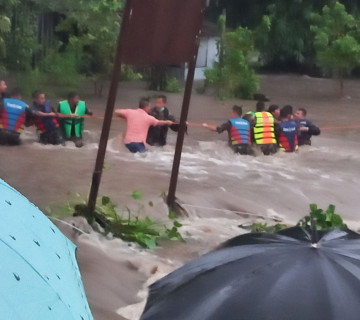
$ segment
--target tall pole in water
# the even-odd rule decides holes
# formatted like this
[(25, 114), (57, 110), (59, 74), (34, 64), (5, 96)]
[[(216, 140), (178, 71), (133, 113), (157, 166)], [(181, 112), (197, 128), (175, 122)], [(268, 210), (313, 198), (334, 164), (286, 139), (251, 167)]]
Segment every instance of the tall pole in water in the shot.
[(182, 108), (180, 120), (180, 126), (178, 134), (175, 152), (170, 183), (167, 200), (167, 202), (170, 208), (174, 208), (175, 204), (175, 196), (177, 187), (179, 171), (184, 140), (187, 125), (186, 124), (188, 117), (188, 115), (191, 97), (194, 78), (199, 47), (199, 37), (197, 37), (196, 42), (194, 49), (194, 54), (191, 61), (190, 60), (189, 65), (186, 83)]
[(100, 183), (102, 175), (105, 157), (110, 131), (114, 109), (118, 86), (120, 78), (121, 70), (123, 48), (124, 42), (125, 30), (127, 27), (129, 22), (131, 3), (132, 0), (127, 0), (126, 3), (121, 28), (118, 39), (117, 48), (109, 93), (105, 113), (101, 136), (97, 156), (94, 173), (93, 171), (92, 183), (89, 196), (88, 205), (89, 211), (93, 212), (95, 209)]

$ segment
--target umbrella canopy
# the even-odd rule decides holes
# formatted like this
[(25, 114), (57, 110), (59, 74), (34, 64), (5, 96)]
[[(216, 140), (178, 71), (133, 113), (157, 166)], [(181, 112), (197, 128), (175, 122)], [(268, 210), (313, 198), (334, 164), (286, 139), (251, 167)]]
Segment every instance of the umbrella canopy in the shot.
[(267, 234), (261, 233), (244, 235), (231, 240), (222, 248), (203, 256), (179, 269), (151, 286), (150, 295), (141, 320), (246, 320), (337, 320), (341, 319), (358, 320), (360, 316), (360, 236), (348, 230), (337, 230), (319, 234), (319, 242), (312, 244), (310, 231), (302, 228), (291, 228), (276, 234)]
[(93, 319), (88, 305), (75, 255), (76, 248), (42, 212), (14, 189), (0, 179), (0, 298), (0, 318), (8, 320), (58, 320), (86, 320)]

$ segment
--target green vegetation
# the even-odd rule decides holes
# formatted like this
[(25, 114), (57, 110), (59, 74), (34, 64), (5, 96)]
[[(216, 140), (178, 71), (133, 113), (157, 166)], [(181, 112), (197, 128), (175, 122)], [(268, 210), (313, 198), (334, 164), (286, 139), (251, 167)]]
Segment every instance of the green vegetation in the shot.
[[(105, 235), (111, 235), (115, 237), (120, 238), (125, 241), (137, 243), (144, 248), (152, 249), (156, 247), (161, 239), (173, 241), (184, 241), (179, 231), (182, 225), (169, 214), (169, 223), (170, 227), (162, 223), (153, 220), (148, 217), (142, 218), (132, 212), (126, 207), (120, 210), (114, 205), (109, 197), (105, 196), (99, 197), (96, 204), (95, 214), (89, 214), (86, 204), (86, 201), (82, 199), (80, 195), (76, 194), (74, 199), (69, 201), (64, 205), (55, 208), (47, 207), (45, 209), (48, 214), (58, 218), (62, 218), (71, 215), (86, 217), (90, 225), (96, 230)], [(132, 194), (133, 200), (139, 200), (143, 197), (141, 191), (135, 190)], [(152, 207), (153, 203), (149, 201), (149, 206)]]
[[(126, 212), (118, 213), (115, 205), (111, 202), (110, 198), (105, 196), (98, 199), (96, 207), (96, 212), (106, 218), (107, 222), (105, 229), (106, 234), (110, 233), (114, 236), (130, 242), (134, 242), (145, 248), (153, 249), (157, 246), (160, 239), (168, 239), (173, 241), (184, 240), (178, 230), (182, 225), (177, 221), (172, 221), (172, 225), (170, 229), (158, 222), (154, 221), (147, 217), (142, 219), (137, 216), (132, 215), (128, 208)], [(140, 199), (142, 194), (138, 191), (134, 191), (132, 197), (135, 199)]]
[(260, 53), (260, 63), (266, 66), (272, 66), (276, 68), (295, 68), (302, 64), (311, 64), (313, 59), (313, 36), (310, 30), (310, 17), (312, 12), (318, 10), (320, 1), (304, 0), (291, 1), (285, 0), (276, 0), (267, 6), (266, 12), (256, 30), (256, 47)]
[[(221, 0), (210, 1), (206, 13), (206, 18), (215, 23), (218, 19), (218, 27), (221, 35), (218, 48), (218, 62), (214, 68), (206, 70), (207, 85), (215, 87), (220, 98), (250, 98), (258, 89), (258, 80), (254, 67), (288, 72), (292, 71), (337, 77), (340, 82), (340, 87), (343, 91), (343, 81), (346, 77), (358, 75), (360, 68), (359, 2), (352, 0), (335, 1), (331, 0), (270, 0), (254, 1)], [(51, 1), (39, 0), (0, 0), (0, 73), (7, 71), (10, 79), (18, 80), (16, 84), (28, 96), (34, 89), (43, 88), (48, 92), (61, 95), (71, 89), (78, 89), (83, 79), (87, 79), (93, 82), (94, 93), (100, 96), (112, 70), (116, 41), (121, 24), (124, 0), (55, 0)], [(123, 66), (122, 80), (128, 81), (144, 79), (149, 82), (149, 89), (172, 92), (182, 91), (177, 79), (169, 77), (166, 66), (152, 66), (141, 70), (141, 74), (129, 66)]]
[[(6, 55), (6, 48), (4, 39), (4, 35), (10, 32), (11, 24), (10, 20), (7, 16), (1, 15), (0, 16), (0, 59), (3, 59)], [(3, 67), (0, 63), (0, 72), (2, 68), (3, 70)]]
[(179, 81), (174, 77), (168, 77), (166, 81), (166, 86), (165, 91), (171, 93), (177, 93), (181, 91), (181, 89)]
[[(299, 221), (297, 225), (306, 228), (312, 228), (312, 223), (315, 225), (317, 230), (329, 230), (333, 229), (346, 227), (341, 216), (335, 213), (335, 206), (330, 204), (327, 210), (320, 209), (316, 204), (310, 204), (310, 214), (306, 216)], [(251, 225), (251, 232), (263, 232), (274, 233), (282, 230), (288, 228), (288, 226), (284, 224), (269, 225), (265, 223), (256, 222)]]
[(344, 5), (336, 1), (333, 5), (324, 7), (321, 14), (312, 14), (313, 24), (311, 28), (315, 35), (315, 46), (317, 54), (317, 63), (324, 72), (339, 79), (341, 92), (343, 95), (344, 83), (343, 78), (350, 75), (354, 68), (360, 65), (360, 31), (358, 26), (360, 21), (350, 14), (347, 13)]
[(239, 27), (234, 31), (230, 32), (226, 32), (226, 20), (224, 15), (220, 16), (218, 24), (222, 34), (218, 46), (218, 56), (219, 60), (214, 67), (205, 71), (206, 83), (207, 86), (212, 85), (217, 89), (217, 94), (220, 99), (231, 98), (252, 98), (253, 94), (259, 89), (259, 81), (254, 69), (250, 62), (254, 55), (255, 51), (252, 31), (246, 28)]
[(317, 229), (318, 230), (326, 230), (338, 228), (346, 227), (341, 216), (335, 213), (335, 206), (330, 204), (327, 210), (319, 209), (316, 204), (310, 204), (310, 211), (311, 209), (310, 215), (306, 216), (299, 221), (298, 225), (304, 227), (310, 228), (313, 220), (315, 224)]
[(121, 77), (123, 81), (128, 81), (141, 80), (143, 77), (141, 73), (135, 71), (131, 66), (127, 65), (123, 65), (122, 68), (122, 72)]
[(288, 228), (288, 226), (284, 224), (282, 224), (268, 225), (267, 223), (263, 223), (257, 222), (251, 225), (251, 232), (262, 232), (271, 233), (275, 233), (284, 229)]

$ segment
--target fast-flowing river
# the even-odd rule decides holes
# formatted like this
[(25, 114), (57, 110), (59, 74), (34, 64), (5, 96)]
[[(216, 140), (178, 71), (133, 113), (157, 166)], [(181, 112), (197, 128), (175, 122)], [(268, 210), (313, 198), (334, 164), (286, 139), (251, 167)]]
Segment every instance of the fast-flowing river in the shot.
[[(286, 104), (309, 109), (309, 118), (324, 129), (320, 137), (314, 137), (312, 146), (303, 148), (296, 154), (279, 153), (270, 157), (260, 156), (255, 157), (234, 155), (227, 145), (227, 136), (209, 132), (202, 128), (190, 128), (184, 146), (177, 197), (190, 216), (181, 219), (185, 226), (181, 229), (187, 243), (171, 244), (151, 252), (130, 246), (119, 240), (103, 238), (90, 231), (87, 225), (79, 220), (74, 221), (87, 234), (76, 233), (65, 226), (59, 225), (79, 246), (78, 255), (88, 297), (96, 319), (122, 319), (119, 314), (131, 320), (137, 319), (146, 297), (146, 286), (152, 281), (164, 275), (185, 262), (215, 247), (222, 242), (244, 231), (241, 227), (255, 221), (294, 224), (309, 211), (309, 203), (317, 203), (322, 209), (333, 203), (349, 226), (356, 230), (359, 226), (358, 219), (360, 174), (359, 109), (360, 96), (358, 92), (359, 82), (351, 81), (347, 84), (346, 97), (339, 97), (336, 83), (330, 80), (323, 80), (294, 76), (263, 76), (262, 81), (262, 91), (272, 99), (271, 103)], [(0, 147), (0, 177), (12, 185), (43, 209), (50, 204), (64, 203), (71, 193), (77, 192), (86, 197), (91, 179), (100, 131), (101, 121), (95, 119), (86, 121), (85, 148), (77, 149), (70, 142), (65, 146), (42, 146), (37, 143), (34, 128), (27, 129), (23, 136), (23, 146), (13, 148)], [(169, 134), (168, 146), (161, 148), (151, 148), (145, 156), (129, 154), (121, 144), (121, 134), (125, 127), (123, 121), (115, 121), (112, 128), (100, 194), (109, 195), (116, 204), (128, 206), (133, 212), (150, 216), (155, 219), (166, 220), (166, 208), (160, 195), (168, 189), (176, 138), (174, 133)], [(216, 101), (212, 97), (194, 94), (190, 116), (190, 121), (220, 124), (226, 120), (232, 105), (242, 103), (246, 112), (254, 107), (254, 101)], [(135, 106), (139, 97), (146, 94), (142, 84), (124, 84), (119, 93), (119, 107)], [(177, 117), (180, 113), (181, 95), (173, 94), (169, 96), (170, 108)], [(87, 104), (100, 116), (104, 101), (99, 99), (89, 99)], [(133, 190), (142, 190), (143, 200), (132, 200), (131, 195)], [(149, 201), (154, 202), (154, 207), (146, 206)]]

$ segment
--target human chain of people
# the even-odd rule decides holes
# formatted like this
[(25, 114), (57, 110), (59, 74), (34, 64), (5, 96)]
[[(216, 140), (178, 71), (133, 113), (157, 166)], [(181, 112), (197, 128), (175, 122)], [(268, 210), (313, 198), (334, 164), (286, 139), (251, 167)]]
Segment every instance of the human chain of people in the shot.
[[(296, 152), (300, 146), (311, 145), (311, 136), (318, 136), (322, 130), (356, 129), (360, 126), (327, 127), (319, 128), (307, 119), (307, 111), (304, 107), (293, 111), (293, 106), (287, 105), (281, 108), (274, 104), (266, 108), (264, 101), (258, 101), (256, 105), (256, 111), (243, 114), (243, 108), (236, 105), (232, 108), (228, 120), (219, 126), (213, 124), (192, 122), (187, 122), (186, 125), (192, 127), (202, 127), (220, 134), (227, 131), (229, 139), (229, 145), (235, 153), (243, 155), (255, 155), (254, 150), (259, 149), (265, 155), (272, 155), (279, 151), (288, 152)], [(32, 95), (32, 106), (27, 105), (22, 99), (21, 92), (15, 88), (9, 95), (6, 82), (1, 79), (0, 86), (0, 145), (17, 145), (21, 143), (20, 136), (25, 126), (35, 126), (41, 144), (65, 145), (65, 141), (73, 141), (76, 147), (83, 147), (84, 119), (105, 119), (101, 116), (95, 115), (87, 108), (85, 101), (81, 100), (79, 94), (75, 92), (68, 93), (67, 99), (59, 102), (57, 109), (52, 108), (43, 91), (34, 91)], [(137, 109), (115, 109), (115, 120), (126, 119), (127, 127), (124, 139), (124, 144), (131, 153), (145, 153), (149, 146), (161, 147), (167, 144), (167, 137), (169, 128), (177, 133), (180, 124), (170, 112), (167, 106), (167, 98), (164, 94), (156, 97), (154, 108), (148, 98), (141, 98)]]

